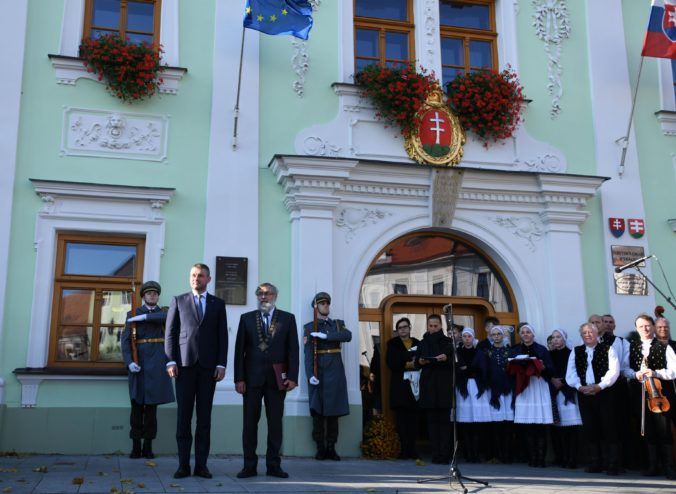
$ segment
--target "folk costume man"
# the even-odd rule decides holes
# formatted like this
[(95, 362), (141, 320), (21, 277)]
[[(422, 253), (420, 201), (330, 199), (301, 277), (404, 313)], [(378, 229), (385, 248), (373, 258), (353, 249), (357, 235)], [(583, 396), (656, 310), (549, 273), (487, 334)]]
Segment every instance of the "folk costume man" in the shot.
[(342, 320), (329, 318), (331, 298), (327, 292), (318, 292), (313, 300), (312, 307), (316, 309), (317, 320), (304, 325), (304, 348), (305, 368), (309, 383), (309, 404), (313, 422), (312, 436), (317, 446), (316, 460), (330, 459), (338, 462), (340, 458), (335, 449), (339, 431), (338, 418), (349, 414), (349, 407), (345, 371), (341, 355), (341, 343), (352, 341), (352, 335)]
[[(655, 400), (656, 412), (649, 409), (642, 395), (642, 390), (648, 380), (658, 378), (666, 381), (676, 379), (676, 354), (670, 346), (661, 344), (655, 336), (655, 327), (653, 317), (643, 314), (636, 317), (635, 326), (640, 338), (631, 342), (629, 352), (622, 365), (622, 374), (630, 380), (630, 389), (629, 402), (637, 415), (645, 414), (645, 435), (648, 451), (648, 467), (642, 474), (648, 476), (655, 476), (659, 474), (659, 464), (662, 463), (664, 475), (669, 479), (676, 480), (676, 471), (674, 463), (670, 416), (661, 407), (662, 400)], [(645, 390), (648, 394), (650, 386)], [(671, 407), (676, 405), (671, 403)]]
[(244, 458), (244, 467), (237, 475), (238, 479), (256, 476), (258, 458), (256, 452), (258, 440), (258, 428), (263, 400), (265, 405), (268, 426), (266, 459), (267, 475), (287, 479), (288, 473), (282, 470), (280, 454), (283, 437), (282, 423), (286, 393), (297, 387), (299, 366), (299, 348), (296, 321), (293, 314), (278, 309), (275, 305), (278, 293), (277, 287), (269, 283), (263, 283), (256, 288), (258, 308), (241, 316), (236, 339), (234, 379), (236, 391), (243, 396), (243, 427), (242, 438)]
[[(127, 312), (127, 320), (121, 340), (122, 355), (129, 372), (129, 390), (131, 402), (130, 428), (130, 437), (133, 442), (130, 458), (154, 458), (152, 443), (157, 434), (157, 421), (156, 414), (158, 405), (175, 401), (172, 383), (165, 370), (167, 361), (164, 349), (164, 336), (166, 313), (158, 305), (161, 288), (160, 284), (154, 281), (147, 281), (142, 285), (140, 293), (144, 304), (136, 309), (135, 314)], [(131, 328), (134, 322), (135, 329)]]
[(600, 344), (598, 326), (592, 322), (581, 324), (579, 332), (584, 345), (576, 346), (569, 356), (565, 381), (571, 387), (576, 389), (583, 428), (588, 450), (588, 465), (585, 471), (589, 473), (598, 473), (602, 471), (602, 452), (607, 455), (607, 475), (615, 476), (619, 474), (619, 442), (613, 396), (609, 388), (615, 383), (620, 373), (620, 363), (612, 346)]
[(207, 286), (211, 279), (209, 267), (204, 264), (196, 264), (191, 268), (189, 280), (191, 291), (172, 298), (166, 322), (165, 352), (169, 361), (166, 366), (168, 375), (175, 378), (177, 401), (177, 437), (179, 466), (173, 478), (183, 478), (190, 475), (190, 454), (193, 437), (191, 430), (193, 409), (196, 409), (195, 446), (195, 466), (193, 475), (208, 478), (213, 477), (206, 466), (210, 448), (211, 412), (216, 383), (224, 379), (228, 347), (228, 334), (225, 301), (207, 293)]

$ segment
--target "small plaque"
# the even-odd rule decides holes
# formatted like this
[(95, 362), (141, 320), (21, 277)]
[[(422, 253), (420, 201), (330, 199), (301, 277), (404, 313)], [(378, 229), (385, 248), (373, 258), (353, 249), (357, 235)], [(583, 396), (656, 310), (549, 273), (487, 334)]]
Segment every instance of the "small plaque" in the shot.
[(615, 292), (619, 295), (627, 295), (648, 296), (648, 286), (645, 277), (639, 274), (614, 273), (615, 285)]
[(236, 257), (216, 257), (216, 268), (215, 295), (225, 300), (226, 304), (235, 305), (246, 305), (248, 264), (248, 258)]
[[(629, 246), (611, 245), (612, 265), (616, 267), (623, 266), (645, 256), (644, 247), (640, 246)], [(644, 267), (646, 266), (645, 262), (641, 262), (637, 267)]]

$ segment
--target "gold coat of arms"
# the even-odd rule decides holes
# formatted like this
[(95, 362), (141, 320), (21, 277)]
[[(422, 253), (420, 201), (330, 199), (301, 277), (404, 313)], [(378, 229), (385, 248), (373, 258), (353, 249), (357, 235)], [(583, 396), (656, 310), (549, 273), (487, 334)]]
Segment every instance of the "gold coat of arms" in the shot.
[(430, 94), (415, 116), (415, 130), (405, 139), (405, 148), (410, 158), (419, 163), (452, 166), (458, 164), (463, 155), (463, 146), (466, 141), (466, 135), (458, 119), (443, 102), (443, 95), (441, 89), (437, 86)]

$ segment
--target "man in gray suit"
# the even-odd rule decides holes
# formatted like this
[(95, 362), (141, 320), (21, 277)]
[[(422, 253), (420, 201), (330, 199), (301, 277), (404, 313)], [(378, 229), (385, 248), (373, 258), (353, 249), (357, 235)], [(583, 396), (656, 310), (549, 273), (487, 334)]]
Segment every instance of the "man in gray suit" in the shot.
[(191, 291), (173, 298), (167, 315), (165, 349), (168, 360), (167, 373), (175, 379), (177, 404), (177, 429), (176, 436), (178, 448), (179, 466), (173, 478), (183, 478), (190, 475), (190, 454), (192, 443), (191, 424), (194, 406), (197, 414), (195, 433), (195, 468), (193, 474), (205, 478), (213, 477), (206, 466), (210, 447), (211, 412), (216, 383), (224, 378), (228, 346), (227, 320), (225, 301), (206, 292), (207, 286), (211, 279), (209, 267), (204, 264), (194, 264), (190, 272)]
[(299, 346), (295, 316), (275, 307), (278, 292), (276, 287), (269, 283), (263, 283), (257, 287), (258, 309), (241, 315), (237, 335), (235, 353), (234, 376), (236, 391), (243, 395), (243, 434), (244, 468), (237, 474), (237, 478), (247, 478), (257, 475), (257, 457), (256, 452), (258, 423), (261, 413), (261, 400), (265, 403), (268, 431), (266, 458), (267, 475), (285, 479), (289, 476), (281, 467), (280, 451), (282, 443), (282, 424), (285, 395), (297, 386), (299, 367)]

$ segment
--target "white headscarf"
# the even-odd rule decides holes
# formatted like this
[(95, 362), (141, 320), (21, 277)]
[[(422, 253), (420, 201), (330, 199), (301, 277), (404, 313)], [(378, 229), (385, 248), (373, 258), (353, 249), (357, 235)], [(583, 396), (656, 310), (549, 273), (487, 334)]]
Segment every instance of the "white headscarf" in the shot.
[(491, 333), (494, 329), (495, 330), (499, 331), (503, 336), (503, 345), (505, 346), (509, 346), (511, 342), (511, 338), (510, 338), (509, 334), (513, 332), (513, 327), (509, 326), (500, 325), (496, 325), (491, 328)]
[(552, 333), (553, 336), (553, 332), (559, 332), (564, 340), (564, 344), (567, 348), (572, 350), (572, 344), (569, 340), (568, 335), (566, 331), (560, 328), (556, 328)]
[(461, 332), (461, 336), (465, 334), (466, 333), (471, 335), (472, 337), (473, 347), (477, 347), (478, 341), (475, 336), (475, 331), (473, 328), (469, 327), (465, 327)]

